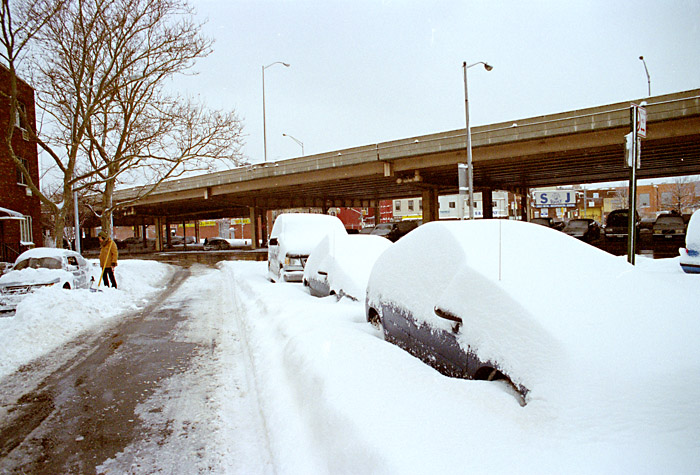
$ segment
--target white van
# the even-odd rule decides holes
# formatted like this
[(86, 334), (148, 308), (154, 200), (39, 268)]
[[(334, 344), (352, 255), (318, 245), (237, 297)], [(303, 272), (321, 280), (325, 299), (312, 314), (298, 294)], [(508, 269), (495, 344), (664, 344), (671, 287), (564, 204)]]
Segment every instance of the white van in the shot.
[(305, 262), (310, 253), (320, 242), (325, 237), (336, 232), (345, 236), (347, 233), (343, 224), (337, 217), (323, 214), (295, 213), (279, 214), (274, 223), (268, 245), (268, 277), (274, 282), (280, 281), (289, 282), (302, 282)]

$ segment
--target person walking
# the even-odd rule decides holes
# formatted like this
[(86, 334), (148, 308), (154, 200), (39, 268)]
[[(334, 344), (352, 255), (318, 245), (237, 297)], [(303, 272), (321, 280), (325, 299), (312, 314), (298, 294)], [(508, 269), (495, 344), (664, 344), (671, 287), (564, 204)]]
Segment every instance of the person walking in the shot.
[(116, 289), (117, 285), (114, 273), (114, 269), (117, 265), (118, 255), (118, 251), (116, 243), (111, 239), (105, 231), (99, 231), (98, 236), (101, 248), (99, 257), (100, 261), (100, 265), (103, 270), (103, 282), (106, 287), (112, 286)]

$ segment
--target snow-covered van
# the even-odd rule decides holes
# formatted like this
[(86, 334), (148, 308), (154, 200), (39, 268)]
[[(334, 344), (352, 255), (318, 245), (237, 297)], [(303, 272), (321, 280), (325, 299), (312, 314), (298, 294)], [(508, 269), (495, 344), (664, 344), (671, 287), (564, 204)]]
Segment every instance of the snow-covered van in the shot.
[(271, 281), (302, 282), (305, 263), (310, 253), (320, 242), (325, 237), (333, 233), (347, 234), (344, 225), (337, 217), (328, 215), (303, 213), (286, 213), (278, 216), (275, 221), (271, 232), (268, 247), (268, 274)]

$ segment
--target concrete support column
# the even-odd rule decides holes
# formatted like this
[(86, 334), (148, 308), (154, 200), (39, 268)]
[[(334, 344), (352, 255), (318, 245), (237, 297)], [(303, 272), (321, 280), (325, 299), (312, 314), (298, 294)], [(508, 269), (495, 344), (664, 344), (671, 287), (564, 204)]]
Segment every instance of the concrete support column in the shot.
[(163, 239), (163, 224), (164, 218), (160, 217), (155, 217), (155, 225), (156, 237), (155, 250), (160, 252), (163, 251), (164, 246)]
[(141, 230), (141, 234), (140, 236), (143, 249), (147, 248), (147, 241), (148, 243), (147, 236), (147, 226), (145, 223), (145, 219), (142, 218)]
[(422, 195), (423, 217), (423, 221), (424, 223), (432, 221), (435, 221), (439, 219), (439, 205), (437, 189), (433, 188), (428, 188), (423, 190)]
[(165, 240), (164, 244), (169, 248), (171, 247), (171, 230), (170, 226), (171, 224), (168, 218), (166, 216), (165, 221)]
[(251, 232), (251, 249), (254, 250), (258, 248), (258, 238), (259, 232), (258, 219), (258, 210), (254, 207), (250, 207), (249, 210), (250, 210)]
[(525, 188), (520, 195), (521, 199), (521, 205), (522, 221), (530, 221), (529, 196), (529, 188)]
[(376, 200), (375, 203), (373, 210), (374, 210), (375, 222), (375, 226), (379, 224), (381, 220), (381, 213), (380, 200)]
[(187, 250), (186, 237), (187, 237), (186, 228), (186, 221), (183, 220), (182, 222), (183, 230), (183, 249), (186, 250)]
[(199, 222), (198, 220), (194, 222), (194, 232), (196, 244), (199, 244), (200, 242), (200, 229)]
[(484, 219), (493, 219), (493, 208), (492, 189), (488, 188), (481, 190), (482, 198), (482, 213)]
[(268, 243), (267, 241), (268, 239), (267, 213), (267, 212), (266, 208), (265, 209), (261, 211), (260, 216), (261, 221), (262, 247), (267, 247)]

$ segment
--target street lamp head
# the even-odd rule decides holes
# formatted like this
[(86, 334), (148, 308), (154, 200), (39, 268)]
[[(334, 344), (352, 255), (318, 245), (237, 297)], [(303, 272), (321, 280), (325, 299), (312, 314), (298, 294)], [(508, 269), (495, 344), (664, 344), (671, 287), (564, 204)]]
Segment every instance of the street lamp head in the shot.
[(290, 64), (282, 62), (281, 64), (282, 64), (286, 67), (290, 67)]
[(494, 67), (488, 64), (489, 63), (484, 63), (484, 67), (486, 70), (487, 71), (491, 71), (493, 68)]
[(639, 60), (640, 60), (644, 61), (644, 57), (643, 56), (639, 56)]

